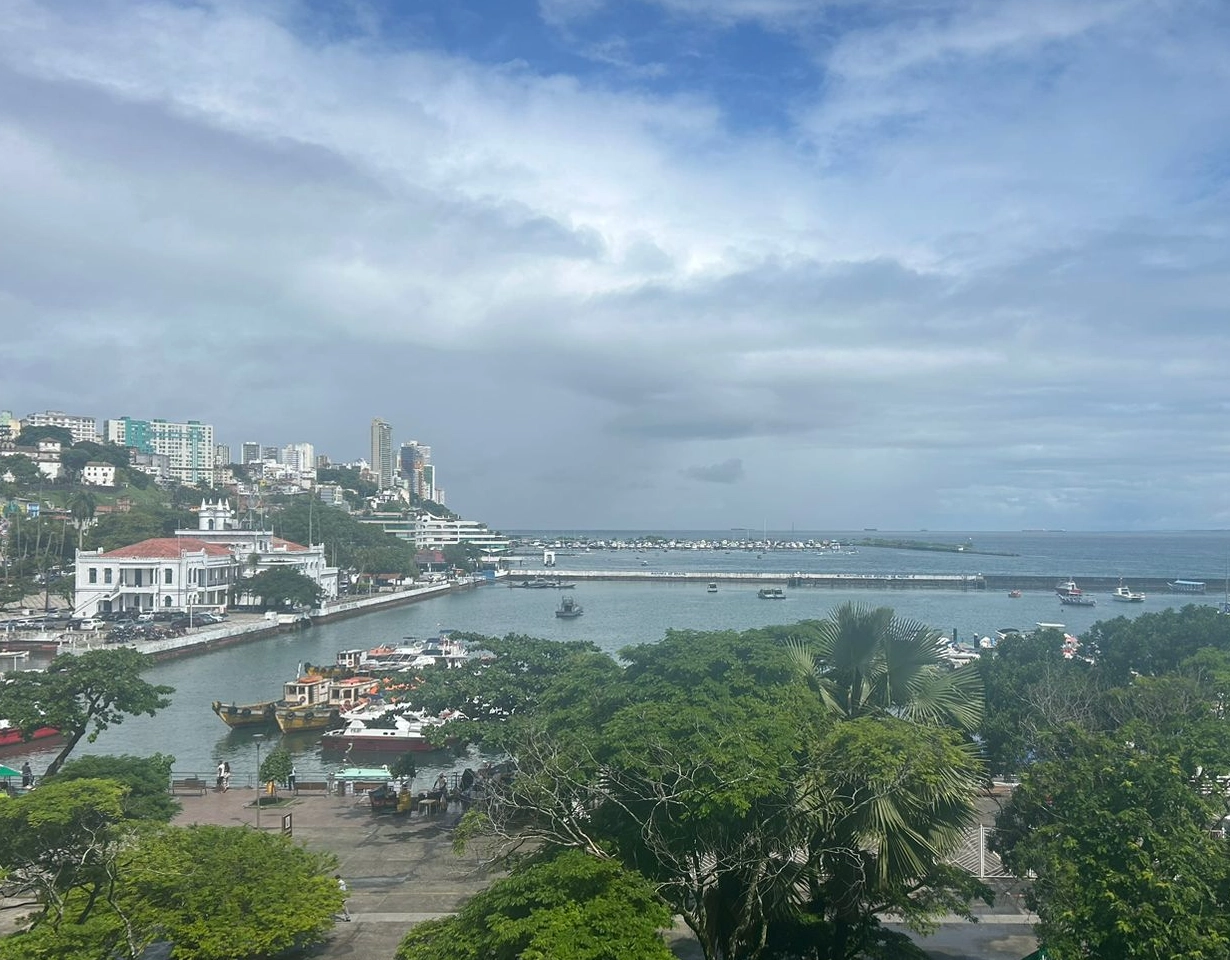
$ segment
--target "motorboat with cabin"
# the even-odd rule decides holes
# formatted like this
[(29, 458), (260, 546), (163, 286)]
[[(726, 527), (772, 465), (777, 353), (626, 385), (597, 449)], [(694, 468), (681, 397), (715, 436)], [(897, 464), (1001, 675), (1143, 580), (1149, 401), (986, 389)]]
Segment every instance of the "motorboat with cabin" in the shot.
[(1112, 592), (1112, 599), (1121, 602), (1137, 603), (1144, 602), (1146, 595), (1140, 592), (1135, 592), (1131, 590), (1120, 580), (1118, 587)]
[(783, 600), (786, 598), (784, 590), (779, 587), (765, 587), (758, 590), (758, 596), (760, 599)]
[(582, 607), (571, 597), (564, 597), (561, 601), (560, 607), (555, 610), (555, 617), (563, 619), (573, 619), (581, 616), (584, 612)]

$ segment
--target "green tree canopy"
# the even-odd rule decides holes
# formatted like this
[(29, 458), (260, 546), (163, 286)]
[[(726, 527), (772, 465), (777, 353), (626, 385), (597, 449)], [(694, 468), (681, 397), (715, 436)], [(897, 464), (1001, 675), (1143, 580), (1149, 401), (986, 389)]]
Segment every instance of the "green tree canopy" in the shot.
[(41, 785), (82, 780), (107, 780), (123, 785), (125, 792), (122, 803), (123, 819), (169, 822), (180, 809), (180, 804), (167, 790), (175, 757), (156, 753), (149, 757), (100, 755), (86, 755), (66, 762), (56, 774), (42, 779)]
[(310, 578), (300, 573), (288, 565), (271, 567), (257, 575), (243, 579), (234, 586), (234, 596), (239, 597), (250, 595), (260, 598), (262, 607), (288, 608), (299, 607), (314, 608), (318, 606), (323, 595), (320, 587)]
[(659, 932), (670, 925), (671, 913), (643, 878), (611, 862), (572, 851), (522, 867), (470, 899), (456, 917), (428, 921), (415, 927), (398, 948), (395, 960), (518, 960), (522, 958), (550, 958), (554, 960), (673, 960)]
[(1039, 937), (1054, 960), (1112, 956), (1121, 960), (1218, 957), (1230, 954), (1230, 864), (1224, 840), (1209, 831), (1224, 813), (1215, 779), (1182, 766), (1176, 757), (1069, 729), (1055, 759), (1031, 766), (998, 819), (997, 842), (1006, 862), (1019, 877), (1032, 870), (1036, 875), (1027, 899), (1040, 918)]
[[(807, 631), (807, 624), (737, 634), (670, 631), (662, 642), (621, 650), (624, 666), (582, 651), (543, 663), (534, 697), (512, 707), (501, 741), (516, 759), (516, 778), (488, 788), (493, 801), (463, 824), (462, 838), (481, 832), (547, 849), (575, 849), (641, 871), (693, 931), (708, 958), (846, 957), (885, 938), (875, 916), (891, 911), (921, 929), (938, 913), (963, 909), (982, 888), (943, 862), (969, 818), (984, 768), (963, 733), (920, 713), (921, 722), (908, 722), (887, 709), (835, 712), (815, 684), (807, 682), (789, 640)], [(493, 682), (475, 695), (483, 705), (504, 689), (523, 692), (515, 665), (502, 674), (480, 669), (457, 686)]]
[(333, 914), (340, 910), (344, 899), (332, 875), (337, 863), (331, 854), (310, 852), (282, 835), (254, 831), (246, 827), (193, 826), (184, 828), (163, 827), (138, 834), (118, 850), (110, 866), (105, 898), (83, 888), (70, 891), (61, 923), (36, 925), (31, 931), (0, 939), (1, 960), (135, 958), (154, 941), (173, 941), (177, 960), (255, 960), (303, 950), (320, 941), (333, 924)]
[(272, 750), (263, 758), (258, 771), (258, 776), (261, 783), (286, 783), (295, 765), (291, 753), (284, 746), (278, 746)]
[(72, 432), (68, 428), (46, 425), (48, 426), (27, 426), (21, 430), (15, 441), (18, 446), (36, 446), (41, 440), (50, 440), (58, 442), (66, 448), (73, 444)]
[(43, 672), (25, 671), (11, 674), (0, 688), (0, 713), (27, 734), (46, 724), (59, 729), (64, 739), (64, 746), (45, 772), (49, 776), (55, 774), (84, 736), (92, 743), (101, 732), (113, 724), (122, 723), (125, 716), (145, 714), (150, 716), (169, 705), (168, 695), (174, 692), (172, 687), (149, 684), (140, 675), (153, 664), (151, 658), (131, 648), (121, 648), (90, 650), (80, 654), (57, 656)]
[[(121, 834), (117, 827), (123, 819), (124, 785), (108, 780), (83, 779), (68, 781), (46, 780), (39, 788), (15, 799), (0, 792), (0, 868), (12, 893), (31, 898), (54, 924), (71, 915), (82, 919), (110, 883)], [(0, 948), (0, 956), (33, 956), (35, 954), (7, 953)], [(69, 904), (73, 893), (78, 895), (77, 904)], [(0, 939), (0, 947), (7, 946), (10, 938)]]
[(947, 722), (966, 730), (975, 730), (983, 714), (982, 678), (974, 665), (953, 670), (945, 666), (939, 632), (918, 621), (896, 617), (889, 607), (874, 608), (849, 602), (837, 608), (826, 621), (806, 626), (803, 638), (791, 646), (797, 663), (832, 710), (851, 718), (871, 713), (897, 714), (931, 723)]
[(276, 534), (288, 540), (304, 544), (325, 543), (331, 558), (335, 556), (339, 566), (367, 573), (396, 573), (410, 576), (416, 573), (413, 544), (384, 532), (379, 526), (361, 523), (348, 513), (303, 497), (296, 497), (272, 518), (272, 528)]
[(12, 455), (0, 455), (0, 476), (10, 473), (13, 475), (15, 484), (18, 488), (40, 484), (44, 479), (35, 462), (24, 455), (10, 454)]

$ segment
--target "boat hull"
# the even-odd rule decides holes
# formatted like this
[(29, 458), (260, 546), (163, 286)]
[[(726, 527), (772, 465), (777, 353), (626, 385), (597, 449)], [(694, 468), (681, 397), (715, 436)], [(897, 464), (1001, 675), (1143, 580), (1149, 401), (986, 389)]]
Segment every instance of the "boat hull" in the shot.
[(282, 709), (275, 711), (275, 719), (280, 730), (286, 733), (321, 730), (326, 730), (341, 722), (340, 711), (326, 707), (310, 707), (308, 708)]
[(216, 715), (231, 728), (266, 726), (274, 721), (274, 714), (276, 701), (270, 701), (239, 705), (233, 703), (227, 704), (215, 700), (211, 706)]
[(422, 753), (448, 749), (448, 745), (435, 745), (423, 737), (412, 737), (393, 735), (382, 736), (375, 731), (349, 735), (334, 731), (325, 734), (321, 740), (322, 749), (326, 751), (342, 751), (351, 750), (362, 753), (384, 753), (399, 754), (411, 752)]
[(56, 728), (45, 726), (35, 729), (28, 739), (23, 739), (20, 730), (10, 727), (0, 728), (0, 749), (25, 746), (37, 740), (41, 740), (59, 736), (61, 732)]

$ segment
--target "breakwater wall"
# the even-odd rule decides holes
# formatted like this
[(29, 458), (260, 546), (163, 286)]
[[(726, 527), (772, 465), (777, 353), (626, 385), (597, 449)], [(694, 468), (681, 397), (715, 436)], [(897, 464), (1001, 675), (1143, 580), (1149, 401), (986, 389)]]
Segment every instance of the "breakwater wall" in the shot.
[[(926, 589), (1052, 592), (1063, 577), (1052, 575), (885, 573), (797, 573), (670, 571), (565, 571), (551, 569), (543, 571), (511, 571), (502, 579), (511, 587), (537, 582), (556, 582), (614, 581), (689, 584), (714, 582), (840, 589)], [(1171, 579), (1143, 577), (1124, 581), (1132, 590), (1174, 596), (1189, 595), (1196, 603), (1204, 594), (1198, 591), (1181, 591), (1170, 588)], [(1110, 593), (1122, 582), (1119, 576), (1090, 576), (1079, 578), (1078, 584), (1087, 594)], [(1222, 594), (1223, 580), (1211, 576), (1183, 578), (1205, 585), (1207, 594), (1217, 596)]]

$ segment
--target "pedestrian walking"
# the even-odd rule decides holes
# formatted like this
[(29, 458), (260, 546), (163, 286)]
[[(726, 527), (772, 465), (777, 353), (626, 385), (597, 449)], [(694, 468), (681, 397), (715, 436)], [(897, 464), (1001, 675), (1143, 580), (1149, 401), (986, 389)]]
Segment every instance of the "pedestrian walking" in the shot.
[(352, 918), (348, 911), (345, 900), (348, 895), (348, 888), (346, 883), (340, 874), (334, 874), (343, 897), (342, 907), (339, 915), (341, 920), (349, 922)]
[(34, 776), (29, 761), (25, 761), (21, 769), (22, 779), (22, 788), (29, 788), (33, 786), (34, 780)]
[(229, 762), (223, 761), (221, 765), (222, 769), (222, 774), (221, 778), (222, 784), (222, 791), (226, 793), (229, 789), (229, 782), (231, 775), (231, 770)]
[(296, 782), (297, 772), (296, 767), (292, 764), (292, 768), (287, 778), (287, 785), (289, 790), (293, 793), (296, 788)]
[(216, 772), (216, 789), (219, 793), (223, 790), (224, 784), (224, 777), (227, 766), (224, 761), (219, 761)]

